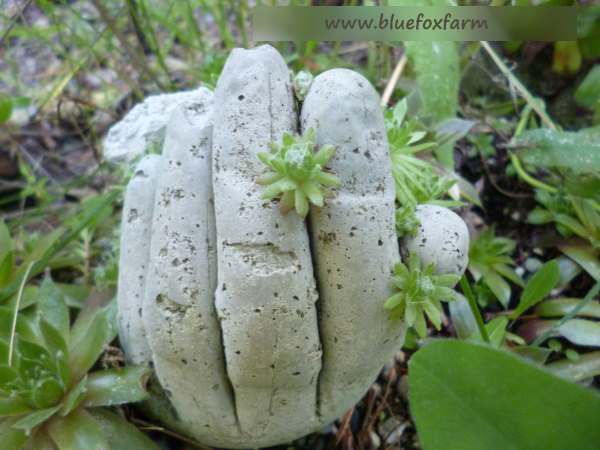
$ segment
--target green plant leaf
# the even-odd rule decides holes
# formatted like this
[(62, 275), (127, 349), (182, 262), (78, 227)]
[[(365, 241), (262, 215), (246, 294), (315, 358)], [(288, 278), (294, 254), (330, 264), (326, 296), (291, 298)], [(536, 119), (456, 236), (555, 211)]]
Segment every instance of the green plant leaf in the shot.
[[(71, 368), (73, 380), (76, 380), (88, 372), (101, 354), (104, 349), (116, 336), (117, 331), (116, 322), (116, 303), (114, 299), (107, 306), (96, 311), (85, 330), (78, 334), (74, 334), (69, 350), (69, 367)], [(76, 321), (74, 328), (78, 325)]]
[(467, 339), (475, 333), (478, 333), (477, 323), (467, 299), (461, 294), (457, 294), (457, 298), (448, 304), (452, 324), (459, 339)]
[[(536, 314), (542, 317), (560, 317), (564, 316), (574, 309), (583, 300), (578, 298), (560, 298), (546, 301), (539, 303), (535, 310)], [(585, 305), (577, 314), (577, 316), (596, 318), (600, 318), (600, 302), (596, 301), (592, 301)]]
[(110, 448), (103, 430), (99, 423), (87, 412), (83, 408), (78, 408), (66, 417), (55, 416), (48, 425), (48, 433), (57, 446), (59, 450), (106, 450)]
[(30, 438), (25, 447), (25, 450), (58, 450), (47, 433), (45, 429), (41, 428), (33, 432)]
[(2, 219), (0, 221), (0, 287), (4, 287), (10, 280), (15, 268), (14, 245), (8, 228)]
[(64, 389), (59, 382), (59, 381), (54, 378), (46, 378), (45, 380), (39, 381), (31, 392), (31, 399), (37, 408), (48, 408), (58, 403), (64, 394)]
[(19, 429), (24, 431), (29, 434), (32, 429), (46, 421), (56, 413), (60, 407), (58, 405), (54, 407), (48, 408), (36, 411), (31, 413), (20, 419), (14, 423), (13, 428)]
[(529, 339), (538, 337), (551, 330), (549, 337), (563, 337), (574, 344), (582, 346), (595, 347), (600, 347), (600, 323), (595, 321), (580, 319), (571, 319), (557, 327), (558, 321), (550, 320), (543, 320), (529, 321), (523, 329)]
[(149, 368), (142, 366), (130, 366), (119, 369), (113, 369), (96, 372), (89, 374), (87, 386), (87, 392), (83, 401), (83, 405), (87, 407), (106, 406), (110, 406), (141, 401), (146, 399), (148, 395), (146, 388), (146, 384), (151, 373)]
[(31, 407), (22, 400), (18, 398), (8, 398), (0, 397), (0, 418), (6, 417), (17, 416), (31, 412)]
[(409, 397), (412, 413), (423, 448), (430, 450), (563, 450), (567, 449), (596, 450), (600, 441), (600, 429), (597, 425), (597, 418), (600, 413), (600, 398), (595, 392), (561, 379), (507, 352), (479, 344), (449, 340), (432, 342), (417, 352), (409, 361)]
[(38, 312), (42, 318), (58, 332), (66, 344), (69, 340), (70, 319), (69, 312), (64, 293), (55, 285), (51, 279), (45, 278), (38, 293), (39, 297), (37, 304)]
[(54, 326), (47, 322), (45, 318), (41, 317), (39, 324), (46, 346), (52, 356), (56, 358), (57, 356), (61, 355), (63, 356), (68, 354), (67, 342), (65, 340), (63, 336)]
[(510, 301), (511, 295), (511, 290), (510, 286), (499, 274), (494, 271), (490, 270), (482, 270), (482, 277), (483, 281), (489, 288), (493, 293), (504, 308), (507, 308)]
[(522, 313), (542, 300), (556, 287), (560, 280), (560, 272), (557, 260), (551, 260), (543, 265), (532, 277), (527, 283), (521, 296), (519, 304), (510, 317), (514, 319), (519, 317)]
[(103, 429), (111, 450), (131, 450), (135, 449), (152, 450), (159, 450), (159, 447), (149, 438), (132, 424), (106, 409), (99, 408), (91, 410), (91, 414), (97, 421)]
[(59, 410), (60, 415), (65, 416), (69, 414), (76, 408), (80, 405), (84, 398), (84, 396), (87, 391), (87, 375), (85, 375), (67, 394), (63, 400), (60, 411)]
[(600, 103), (600, 64), (596, 64), (588, 73), (575, 92), (574, 98), (579, 105), (589, 108), (594, 108)]
[(330, 145), (324, 145), (315, 153), (315, 130), (309, 129), (301, 136), (293, 136), (289, 134), (284, 134), (281, 144), (271, 143), (271, 153), (261, 152), (257, 156), (271, 170), (257, 179), (258, 184), (267, 185), (261, 194), (261, 199), (270, 200), (278, 197), (282, 213), (287, 214), (290, 210), (295, 209), (299, 216), (304, 219), (308, 214), (311, 203), (318, 207), (322, 207), (324, 200), (322, 186), (337, 185), (341, 182), (333, 175), (323, 171), (324, 166), (334, 154), (335, 148)]
[(0, 421), (0, 441), (3, 450), (22, 450), (25, 444), (29, 438), (26, 433), (21, 430), (14, 429), (12, 426), (16, 419), (9, 419), (7, 420)]
[(10, 119), (12, 113), (13, 105), (11, 98), (4, 95), (0, 95), (0, 125), (6, 122)]
[(596, 281), (600, 281), (600, 261), (597, 249), (593, 249), (586, 245), (559, 245), (560, 251), (577, 263)]
[(410, 41), (405, 43), (407, 54), (413, 65), (416, 73), (416, 79), (421, 95), (423, 105), (422, 116), (432, 119), (436, 123), (455, 116), (458, 103), (458, 91), (460, 75), (459, 70), (459, 60), (458, 49), (455, 43), (443, 41), (431, 42)]
[(506, 329), (508, 325), (509, 321), (507, 317), (501, 317), (497, 317), (489, 322), (485, 324), (490, 340), (490, 342), (494, 347), (499, 348), (502, 344), (506, 335)]
[(550, 371), (556, 375), (569, 380), (577, 382), (592, 378), (596, 376), (600, 375), (600, 351), (595, 351), (580, 355), (576, 361), (573, 361), (567, 358), (550, 364), (546, 366)]
[(600, 173), (600, 141), (598, 137), (600, 130), (593, 129), (581, 130), (576, 132), (558, 131), (542, 128), (523, 131), (510, 145), (519, 148), (518, 154), (523, 163), (540, 168), (569, 170), (577, 174)]

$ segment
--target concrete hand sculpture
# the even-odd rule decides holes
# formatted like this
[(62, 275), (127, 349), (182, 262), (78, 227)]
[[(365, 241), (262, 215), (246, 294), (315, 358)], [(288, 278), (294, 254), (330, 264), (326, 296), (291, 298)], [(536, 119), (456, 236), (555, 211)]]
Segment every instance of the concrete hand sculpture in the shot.
[[(120, 338), (128, 358), (136, 364), (152, 364), (165, 396), (157, 410), (167, 424), (205, 444), (218, 447), (239, 448), (268, 446), (287, 442), (318, 429), (338, 417), (362, 397), (383, 366), (401, 347), (406, 326), (389, 318), (382, 304), (389, 295), (391, 270), (401, 257), (395, 230), (395, 194), (383, 117), (376, 92), (363, 76), (342, 68), (323, 73), (313, 80), (298, 116), (288, 68), (279, 53), (268, 45), (249, 50), (233, 49), (214, 92), (201, 88), (175, 109), (166, 128), (162, 155), (146, 156), (138, 165), (126, 191), (123, 217), (118, 301)], [(275, 202), (261, 199), (262, 186), (255, 181), (266, 171), (257, 154), (286, 134), (315, 129), (317, 145), (331, 144), (337, 150), (327, 165), (341, 181), (321, 208), (312, 207), (306, 222), (293, 211), (284, 216)], [(447, 231), (446, 248), (453, 245), (456, 251), (439, 254), (427, 246), (424, 259), (450, 258), (454, 262), (438, 261), (449, 270), (464, 270), (468, 236), (463, 222), (458, 219), (458, 230)], [(436, 214), (423, 214), (422, 235), (408, 242), (419, 252), (419, 238), (434, 241)]]

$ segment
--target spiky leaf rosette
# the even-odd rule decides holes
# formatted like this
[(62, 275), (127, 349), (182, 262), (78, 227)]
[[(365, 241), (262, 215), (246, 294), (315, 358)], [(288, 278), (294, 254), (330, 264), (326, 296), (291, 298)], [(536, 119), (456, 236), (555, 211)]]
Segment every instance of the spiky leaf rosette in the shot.
[(407, 266), (401, 262), (395, 265), (392, 281), (393, 285), (398, 291), (386, 300), (384, 308), (390, 312), (390, 319), (404, 319), (409, 327), (413, 327), (420, 337), (425, 337), (427, 330), (425, 315), (429, 318), (432, 324), (439, 330), (441, 326), (442, 307), (440, 302), (454, 300), (457, 296), (453, 288), (459, 280), (459, 276), (451, 274), (436, 275), (433, 263), (423, 268), (419, 258), (415, 253), (410, 253)]
[(340, 180), (334, 175), (324, 170), (324, 167), (334, 154), (335, 148), (330, 145), (323, 145), (315, 152), (315, 131), (311, 129), (301, 136), (295, 136), (285, 133), (281, 144), (271, 143), (271, 152), (261, 152), (258, 156), (261, 161), (269, 167), (270, 171), (256, 180), (259, 184), (267, 186), (260, 197), (267, 200), (279, 198), (281, 210), (285, 214), (294, 208), (300, 217), (305, 218), (309, 211), (309, 202), (320, 208), (324, 203), (324, 187), (332, 187), (340, 184)]
[[(17, 314), (15, 323), (15, 307), (0, 306), (0, 442), (5, 450), (40, 449), (73, 450), (77, 448), (103, 449), (130, 448), (158, 449), (151, 440), (117, 415), (102, 409), (102, 407), (144, 400), (148, 395), (145, 388), (145, 380), (151, 375), (147, 367), (130, 367), (90, 371), (105, 348), (116, 336), (116, 305), (114, 301), (102, 308), (84, 308), (71, 327), (66, 297), (55, 284), (46, 279), (40, 288), (31, 287), (37, 294), (34, 304), (25, 305)], [(109, 431), (119, 428), (119, 444), (114, 443)]]

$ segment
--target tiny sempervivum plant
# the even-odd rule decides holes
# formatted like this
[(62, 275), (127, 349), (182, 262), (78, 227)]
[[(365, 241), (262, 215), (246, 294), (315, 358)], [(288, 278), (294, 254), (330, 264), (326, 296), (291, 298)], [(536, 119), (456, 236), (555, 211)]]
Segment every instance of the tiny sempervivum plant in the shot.
[(21, 295), (14, 301), (0, 308), (0, 445), (3, 450), (75, 450), (158, 449), (153, 442), (135, 427), (105, 407), (143, 400), (147, 395), (145, 385), (150, 374), (147, 368), (129, 367), (88, 372), (94, 365), (106, 346), (113, 340), (116, 334), (115, 318), (116, 312), (115, 301), (102, 308), (84, 308), (71, 327), (67, 301), (60, 289), (47, 279), (38, 290), (36, 298), (21, 302)]
[(271, 143), (271, 152), (259, 152), (259, 159), (269, 167), (270, 171), (258, 179), (258, 183), (267, 186), (260, 197), (267, 200), (279, 198), (281, 210), (285, 214), (294, 208), (300, 217), (305, 218), (309, 211), (309, 202), (320, 208), (324, 203), (324, 186), (330, 187), (339, 185), (340, 181), (335, 175), (325, 171), (324, 167), (334, 154), (335, 148), (330, 145), (323, 145), (315, 153), (315, 132), (311, 129), (301, 136), (295, 136), (288, 134), (284, 134), (281, 144)]
[(420, 337), (425, 337), (427, 332), (425, 314), (438, 331), (441, 326), (442, 307), (440, 302), (454, 300), (457, 295), (453, 288), (459, 280), (459, 276), (452, 274), (436, 275), (434, 265), (430, 264), (423, 268), (417, 254), (411, 253), (408, 259), (408, 265), (401, 263), (396, 264), (392, 281), (393, 285), (398, 291), (386, 300), (384, 306), (390, 313), (391, 319), (404, 319), (409, 327), (413, 327)]

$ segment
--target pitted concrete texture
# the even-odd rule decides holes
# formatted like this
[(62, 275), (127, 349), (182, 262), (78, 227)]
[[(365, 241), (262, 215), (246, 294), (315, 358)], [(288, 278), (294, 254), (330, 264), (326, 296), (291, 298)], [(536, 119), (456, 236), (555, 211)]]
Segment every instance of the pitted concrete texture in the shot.
[(141, 104), (137, 105), (118, 122), (110, 128), (103, 142), (103, 158), (107, 161), (114, 164), (121, 163), (130, 163), (153, 148), (161, 148), (164, 140), (166, 126), (174, 110), (177, 106), (189, 101), (194, 102), (201, 101), (204, 95), (205, 88), (174, 93), (154, 95), (146, 98)]
[(418, 205), (415, 214), (420, 223), (416, 236), (407, 236), (402, 241), (402, 252), (405, 257), (411, 252), (416, 252), (424, 266), (434, 262), (437, 274), (454, 274), (462, 276), (468, 265), (469, 233), (466, 224), (458, 215), (447, 208), (435, 205)]
[(317, 76), (311, 86), (302, 108), (301, 119), (302, 131), (315, 128), (317, 145), (331, 144), (337, 148), (328, 166), (343, 182), (322, 209), (313, 209), (310, 216), (311, 234), (319, 284), (321, 336), (324, 354), (323, 367), (319, 381), (320, 414), (330, 419), (339, 416), (363, 395), (377, 376), (382, 366), (389, 361), (402, 345), (405, 329), (401, 323), (390, 321), (381, 303), (392, 294), (390, 282), (392, 268), (400, 259), (398, 243), (395, 233), (395, 193), (384, 121), (377, 94), (366, 78), (348, 69), (334, 69)]
[[(266, 169), (256, 156), (285, 133), (298, 133), (298, 115), (288, 67), (274, 48), (265, 45), (251, 50), (233, 49), (213, 94), (201, 88), (172, 108), (161, 155), (141, 160), (127, 189), (122, 223), (121, 268), (118, 299), (120, 334), (128, 359), (137, 364), (152, 364), (163, 391), (147, 406), (170, 426), (206, 445), (228, 448), (254, 448), (286, 443), (318, 429), (341, 415), (364, 395), (384, 364), (401, 348), (405, 326), (389, 319), (382, 305), (391, 293), (391, 270), (400, 257), (394, 219), (394, 188), (385, 129), (377, 93), (363, 76), (346, 69), (331, 70), (315, 78), (306, 97), (300, 118), (303, 132), (314, 127), (318, 144), (333, 144), (337, 151), (328, 166), (342, 181), (321, 209), (312, 207), (306, 223), (294, 211), (283, 216), (276, 201), (263, 201), (257, 179)], [(427, 236), (438, 231), (429, 228), (427, 216), (422, 217), (422, 231)], [(122, 134), (134, 140), (139, 136), (135, 130)], [(457, 248), (463, 249), (464, 241), (456, 241)], [(439, 257), (432, 249), (431, 260)]]

